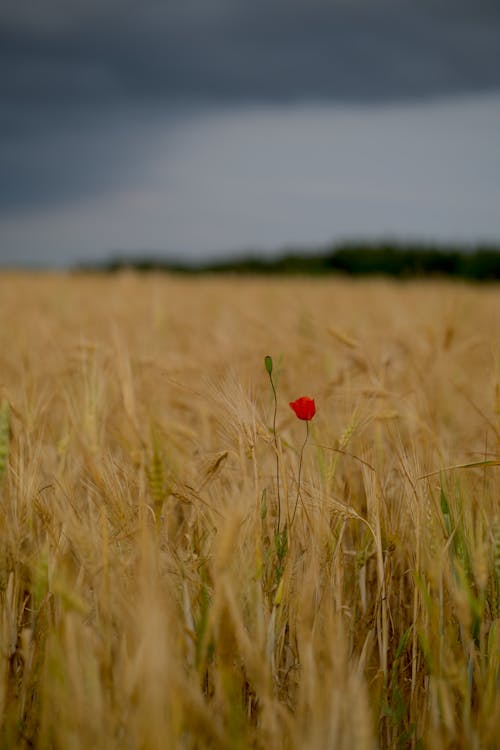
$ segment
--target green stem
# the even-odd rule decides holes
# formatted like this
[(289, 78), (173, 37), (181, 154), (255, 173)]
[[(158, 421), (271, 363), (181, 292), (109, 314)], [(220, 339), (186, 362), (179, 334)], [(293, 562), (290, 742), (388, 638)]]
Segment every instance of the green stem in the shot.
[(277, 518), (276, 533), (279, 533), (280, 529), (281, 504), (280, 493), (279, 459), (278, 444), (276, 429), (277, 405), (277, 395), (271, 372), (269, 376), (274, 398), (273, 432), (276, 457), (276, 471), (277, 493)]

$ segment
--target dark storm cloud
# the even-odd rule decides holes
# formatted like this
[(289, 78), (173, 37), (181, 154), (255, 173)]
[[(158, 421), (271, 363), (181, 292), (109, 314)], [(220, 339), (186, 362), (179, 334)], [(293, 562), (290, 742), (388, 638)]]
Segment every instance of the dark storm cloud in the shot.
[(4, 0), (0, 8), (0, 198), (0, 211), (26, 204), (37, 205), (107, 187), (126, 169), (133, 170), (134, 158), (123, 168), (124, 159), (128, 158), (126, 137), (113, 136), (113, 118), (118, 132), (138, 118), (153, 118), (185, 106), (304, 100), (365, 103), (500, 89), (500, 3), (471, 0), (163, 0)]
[(30, 11), (18, 0), (1, 12), (0, 63), (2, 67), (2, 97), (13, 104), (29, 101), (40, 106), (106, 104), (115, 99), (171, 101), (177, 99), (244, 99), (321, 98), (359, 101), (465, 92), (500, 87), (500, 3), (456, 0), (280, 0), (198, 0), (87, 3), (79, 2), (31, 4)]
[(134, 138), (128, 126), (126, 112), (121, 118), (117, 112), (117, 119), (102, 115), (98, 120), (82, 113), (77, 117), (59, 117), (53, 125), (46, 112), (38, 115), (35, 132), (30, 132), (30, 127), (34, 129), (35, 123), (23, 123), (16, 133), (13, 128), (4, 137), (3, 143), (0, 147), (0, 161), (2, 176), (0, 183), (0, 215), (12, 214), (28, 205), (33, 209), (42, 209), (56, 202), (61, 208), (84, 194), (99, 195), (120, 187), (123, 182), (135, 177), (155, 158), (148, 141), (148, 122), (141, 126), (142, 137)]

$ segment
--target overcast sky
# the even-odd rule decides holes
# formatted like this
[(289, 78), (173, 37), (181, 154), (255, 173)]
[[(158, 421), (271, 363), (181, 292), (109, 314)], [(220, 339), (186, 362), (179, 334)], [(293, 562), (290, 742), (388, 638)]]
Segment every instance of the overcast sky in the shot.
[(269, 253), (289, 245), (322, 245), (347, 239), (384, 237), (461, 242), (500, 241), (500, 5), (494, 0), (123, 0), (1, 0), (0, 17), (0, 262), (62, 264), (138, 252), (193, 259), (256, 250)]

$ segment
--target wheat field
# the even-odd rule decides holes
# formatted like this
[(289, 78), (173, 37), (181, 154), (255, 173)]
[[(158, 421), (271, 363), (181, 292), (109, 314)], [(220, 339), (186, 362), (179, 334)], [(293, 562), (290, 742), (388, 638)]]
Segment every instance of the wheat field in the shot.
[[(243, 749), (373, 750), (377, 748), (500, 748), (500, 295), (498, 286), (446, 282), (286, 278), (178, 277), (124, 273), (115, 276), (5, 273), (0, 274), (0, 735), (2, 748)], [(288, 403), (300, 396), (314, 397), (317, 408), (298, 468), (307, 425), (295, 416)], [(270, 355), (277, 398), (275, 423), (273, 390), (263, 362)]]

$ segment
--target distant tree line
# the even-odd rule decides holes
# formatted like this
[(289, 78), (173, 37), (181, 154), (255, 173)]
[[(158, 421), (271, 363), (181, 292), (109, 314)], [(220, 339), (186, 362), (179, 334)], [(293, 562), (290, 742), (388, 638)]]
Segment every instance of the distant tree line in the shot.
[(484, 280), (500, 278), (500, 249), (486, 248), (478, 248), (471, 252), (431, 248), (381, 246), (375, 247), (362, 247), (340, 248), (327, 258), (331, 270), (343, 271), (350, 274), (372, 274), (380, 273), (397, 277), (407, 277), (441, 275), (447, 275), (470, 279)]
[(407, 278), (437, 276), (449, 276), (473, 280), (500, 280), (500, 247), (478, 247), (472, 250), (423, 246), (410, 246), (390, 244), (351, 244), (334, 248), (324, 253), (312, 253), (305, 251), (296, 251), (273, 259), (251, 256), (242, 259), (193, 265), (165, 261), (159, 258), (116, 258), (103, 265), (99, 270), (115, 271), (126, 268), (142, 271), (161, 270), (180, 273), (302, 274), (317, 275), (336, 273), (351, 275), (384, 275), (399, 278)]

